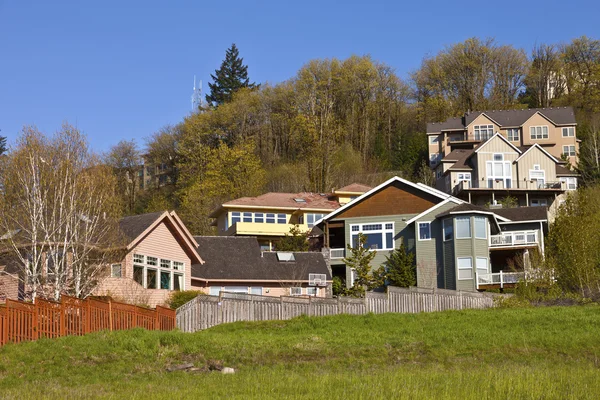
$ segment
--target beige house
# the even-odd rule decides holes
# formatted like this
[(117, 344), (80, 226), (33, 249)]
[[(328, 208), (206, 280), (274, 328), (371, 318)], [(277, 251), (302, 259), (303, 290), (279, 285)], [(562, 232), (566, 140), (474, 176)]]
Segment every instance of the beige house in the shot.
[(335, 190), (328, 194), (302, 192), (298, 193), (281, 193), (271, 192), (255, 197), (245, 197), (232, 200), (223, 204), (211, 213), (210, 217), (215, 219), (212, 224), (216, 227), (218, 236), (256, 236), (262, 249), (269, 251), (274, 249), (274, 243), (286, 235), (294, 225), (298, 225), (303, 231), (310, 231), (318, 220), (371, 189), (370, 187), (360, 184), (355, 183)]
[(554, 157), (560, 160), (563, 154), (567, 157), (571, 165), (576, 166), (578, 162), (579, 144), (576, 133), (577, 125), (572, 107), (551, 108), (512, 110), (498, 110), (470, 112), (461, 117), (449, 119), (443, 122), (427, 124), (427, 131), (430, 162), (431, 168), (436, 168), (440, 161), (454, 150), (459, 149), (469, 149), (498, 133), (516, 147), (527, 147), (536, 144), (541, 147)]

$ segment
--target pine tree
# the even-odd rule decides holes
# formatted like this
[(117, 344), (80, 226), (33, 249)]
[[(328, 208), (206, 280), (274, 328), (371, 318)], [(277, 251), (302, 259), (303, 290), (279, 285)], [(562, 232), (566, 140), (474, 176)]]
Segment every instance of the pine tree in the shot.
[(0, 137), (0, 155), (4, 154), (7, 150), (6, 139), (8, 138), (1, 136)]
[(304, 231), (296, 224), (289, 229), (289, 234), (286, 233), (285, 237), (278, 241), (275, 245), (275, 250), (278, 251), (305, 252), (309, 251), (309, 246), (308, 237), (309, 233), (308, 231)]
[(414, 262), (414, 254), (406, 251), (404, 244), (401, 244), (400, 248), (395, 250), (386, 257), (386, 261), (384, 262), (387, 272), (386, 277), (390, 285), (401, 287), (408, 287), (416, 285), (416, 276)]
[(216, 104), (217, 106), (230, 101), (234, 93), (241, 88), (253, 88), (257, 86), (255, 83), (249, 83), (247, 70), (247, 66), (243, 64), (243, 58), (239, 58), (239, 51), (235, 43), (226, 51), (226, 55), (219, 69), (215, 70), (215, 75), (210, 74), (214, 83), (209, 83), (210, 93), (206, 95), (206, 101), (210, 104)]
[(349, 257), (343, 259), (347, 266), (355, 270), (355, 279), (353, 287), (346, 291), (348, 294), (355, 297), (364, 297), (365, 289), (370, 290), (383, 286), (385, 279), (385, 269), (381, 267), (374, 271), (371, 271), (371, 263), (376, 254), (376, 251), (371, 251), (365, 247), (367, 237), (363, 234), (359, 232), (356, 247), (352, 247), (348, 244)]

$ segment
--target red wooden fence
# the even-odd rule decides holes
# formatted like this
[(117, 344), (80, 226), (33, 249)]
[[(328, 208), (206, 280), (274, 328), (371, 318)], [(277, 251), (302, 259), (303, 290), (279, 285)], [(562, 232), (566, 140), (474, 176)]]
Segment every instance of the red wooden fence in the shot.
[(151, 330), (171, 330), (175, 328), (175, 311), (168, 308), (157, 306), (154, 310), (123, 303), (93, 299), (84, 300), (63, 295), (60, 303), (43, 299), (36, 299), (34, 303), (29, 303), (7, 299), (5, 305), (0, 305), (0, 345), (35, 340), (39, 338), (53, 338), (69, 335), (82, 335), (92, 332), (103, 330), (122, 330), (140, 327)]

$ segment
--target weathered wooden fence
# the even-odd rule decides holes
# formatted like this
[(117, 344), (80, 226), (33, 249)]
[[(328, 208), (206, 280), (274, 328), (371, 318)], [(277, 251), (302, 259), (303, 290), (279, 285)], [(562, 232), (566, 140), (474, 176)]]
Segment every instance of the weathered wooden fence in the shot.
[(36, 299), (34, 303), (29, 303), (7, 299), (5, 305), (0, 306), (0, 345), (35, 340), (39, 338), (53, 338), (70, 335), (81, 335), (101, 330), (121, 330), (141, 327), (151, 330), (171, 330), (175, 328), (175, 311), (170, 309), (158, 306), (154, 309), (148, 309), (128, 304), (111, 301), (103, 301), (95, 299), (88, 299), (84, 300), (63, 295), (60, 303), (43, 299)]
[(388, 312), (401, 313), (411, 313), (469, 309), (480, 309), (493, 307), (493, 294), (434, 289), (388, 287), (388, 293), (367, 293), (364, 299), (347, 298), (287, 297), (272, 297), (222, 292), (217, 296), (201, 295), (177, 309), (176, 316), (177, 326), (181, 331), (190, 332), (206, 329), (219, 324), (241, 321), (280, 320), (290, 319), (300, 315), (319, 316), (349, 314), (384, 313)]

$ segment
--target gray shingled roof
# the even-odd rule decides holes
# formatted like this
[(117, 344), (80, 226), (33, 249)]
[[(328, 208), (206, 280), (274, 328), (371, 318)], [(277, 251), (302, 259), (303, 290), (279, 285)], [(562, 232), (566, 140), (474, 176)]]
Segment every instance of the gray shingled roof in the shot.
[(325, 274), (330, 281), (331, 277), (322, 254), (318, 252), (312, 252), (294, 253), (295, 261), (278, 261), (276, 252), (266, 252), (262, 253), (256, 237), (214, 236), (196, 236), (195, 238), (199, 245), (198, 252), (204, 261), (204, 264), (192, 264), (192, 278), (197, 278), (215, 281), (226, 279), (231, 280), (280, 281), (301, 280), (308, 280), (308, 273)]
[(469, 203), (463, 203), (441, 213), (435, 216), (438, 218), (446, 216), (452, 213), (463, 212), (473, 211), (474, 212), (482, 212), (489, 213), (494, 211), (487, 208)]
[(122, 232), (130, 242), (136, 238), (142, 233), (157, 220), (160, 216), (164, 214), (164, 210), (160, 212), (158, 212), (129, 216), (123, 218), (119, 221), (120, 229)]
[(556, 164), (556, 175), (559, 176), (579, 176), (579, 174), (575, 171), (569, 169), (559, 164)]
[(537, 112), (539, 112), (546, 117), (558, 125), (565, 125), (576, 124), (575, 115), (572, 107), (557, 107), (553, 108), (538, 108), (518, 110), (497, 110), (477, 111), (471, 112), (462, 117), (456, 118), (452, 118), (440, 123), (427, 123), (427, 133), (437, 133), (444, 130), (463, 129), (478, 117), (484, 113), (490, 118), (502, 127), (520, 126), (528, 120), (533, 115)]
[(494, 209), (490, 211), (492, 211), (496, 214), (508, 219), (512, 221), (528, 221), (543, 220), (547, 220), (548, 216), (547, 208), (542, 206), (536, 207), (527, 207), (505, 208)]

